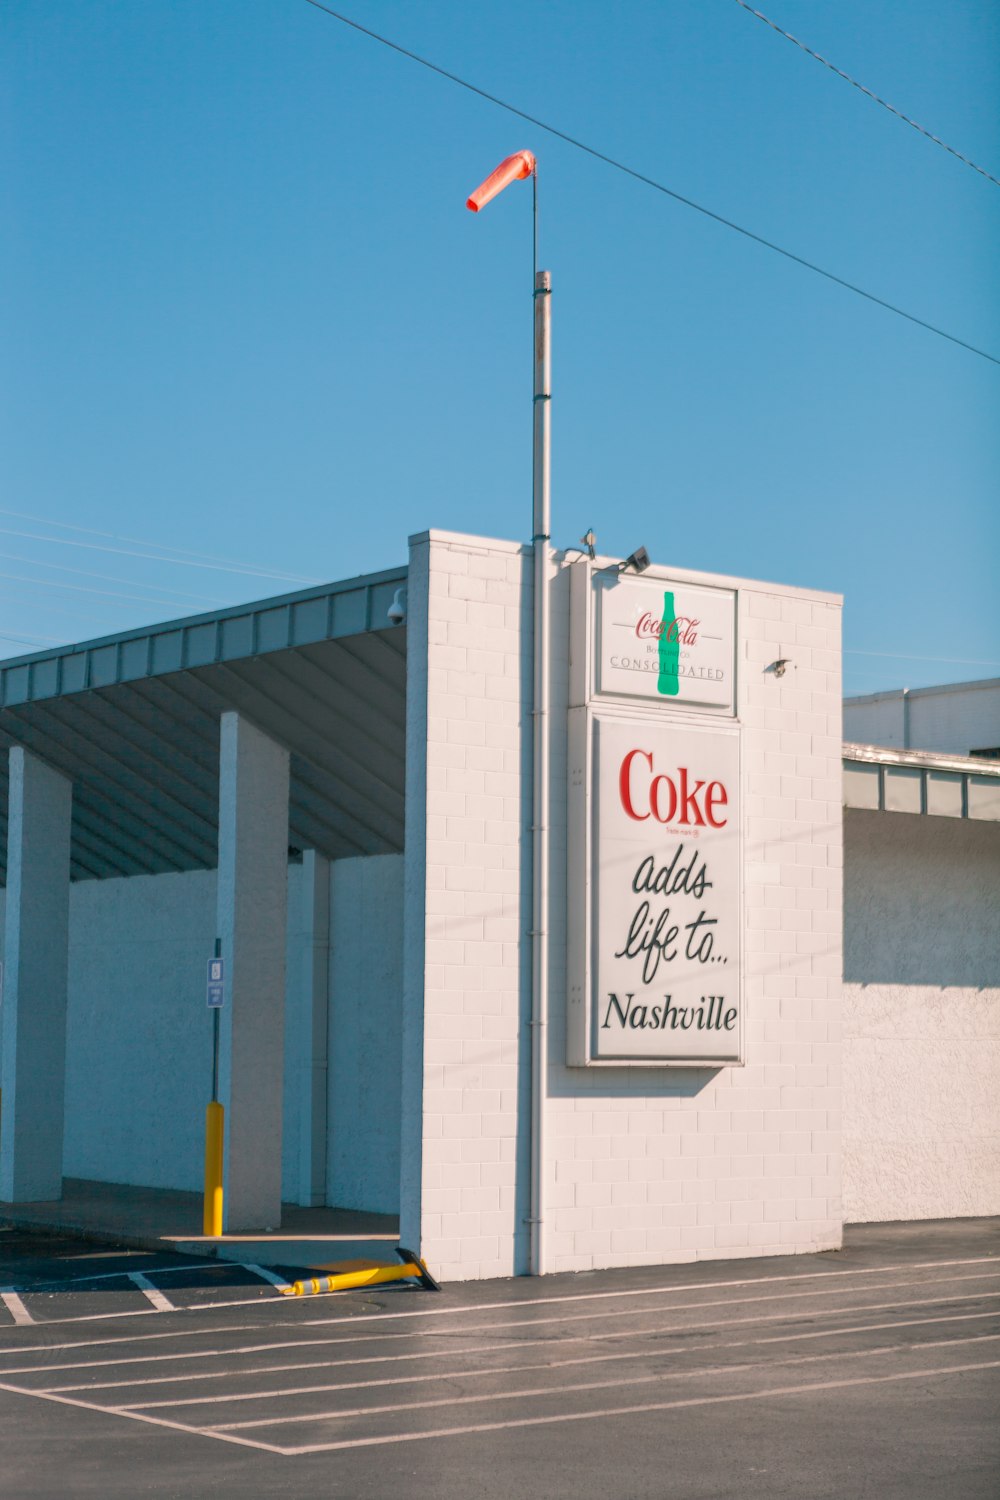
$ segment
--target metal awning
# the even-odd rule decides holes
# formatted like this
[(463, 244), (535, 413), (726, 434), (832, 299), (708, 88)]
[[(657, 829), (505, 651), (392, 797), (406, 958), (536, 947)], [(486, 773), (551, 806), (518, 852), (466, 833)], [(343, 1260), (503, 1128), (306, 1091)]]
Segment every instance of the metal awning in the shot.
[[(408, 574), (401, 568), (15, 659), (0, 665), (0, 748), (20, 744), (71, 778), (74, 785), (71, 872), (74, 880), (210, 868), (217, 864), (219, 717), (227, 709), (239, 710), (291, 752), (290, 848), (315, 848), (332, 858), (402, 851), (404, 826), (406, 627), (389, 625), (386, 611)], [(0, 867), (6, 868), (7, 756), (0, 756)]]
[(864, 744), (844, 743), (843, 750), (844, 807), (873, 811), (882, 811), (1000, 821), (1000, 761), (914, 750), (901, 750)]

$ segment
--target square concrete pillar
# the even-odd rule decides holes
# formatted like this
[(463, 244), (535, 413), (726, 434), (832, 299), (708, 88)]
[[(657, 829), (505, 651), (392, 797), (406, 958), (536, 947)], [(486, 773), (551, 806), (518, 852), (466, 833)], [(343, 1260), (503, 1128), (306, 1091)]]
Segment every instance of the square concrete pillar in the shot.
[(218, 921), (227, 982), (226, 1003), (221, 1017), (220, 1098), (226, 1110), (225, 1188), (224, 1226), (227, 1233), (278, 1227), (281, 1217), (283, 1046), (286, 939), (289, 753), (236, 712), (225, 712), (221, 719), (220, 746)]
[(0, 1201), (50, 1201), (61, 1197), (64, 1115), (72, 782), (19, 746), (9, 751), (9, 792), (5, 959), (2, 1025), (2, 1117), (0, 1121)]
[(297, 1167), (294, 1200), (303, 1207), (326, 1203), (327, 1159), (327, 1051), (330, 951), (330, 861), (315, 850), (304, 850), (298, 901), (291, 936), (292, 972), (289, 977), (288, 1002), (291, 1012), (287, 1033), (289, 1052), (285, 1073), (292, 1093), (287, 1118), (297, 1140)]

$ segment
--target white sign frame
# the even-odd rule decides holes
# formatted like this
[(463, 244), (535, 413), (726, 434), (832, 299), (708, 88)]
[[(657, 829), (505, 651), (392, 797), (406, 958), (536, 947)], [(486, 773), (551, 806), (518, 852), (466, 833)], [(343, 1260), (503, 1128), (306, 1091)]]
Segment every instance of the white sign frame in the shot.
[[(601, 1068), (715, 1068), (740, 1066), (744, 1063), (746, 1019), (743, 988), (745, 912), (744, 907), (741, 737), (738, 726), (709, 720), (697, 723), (686, 716), (619, 710), (604, 705), (575, 707), (569, 711), (567, 1059), (568, 1065)], [(708, 1000), (699, 1010), (699, 1027), (681, 1034), (674, 1026), (627, 1037), (628, 1045), (639, 1044), (637, 1050), (609, 1052), (597, 1031), (607, 998), (597, 991), (603, 967), (606, 971), (609, 955), (601, 952), (599, 901), (601, 876), (594, 863), (599, 837), (600, 789), (595, 783), (595, 759), (602, 725), (612, 730), (610, 738), (633, 737), (638, 745), (661, 747), (668, 741), (683, 749), (686, 758), (724, 745), (731, 767), (730, 835), (735, 841), (729, 850), (726, 907), (733, 968), (726, 972), (726, 1001), (721, 1009)], [(631, 987), (638, 1004), (663, 1006), (664, 995), (650, 986), (647, 993)], [(735, 1026), (723, 1032), (718, 1023), (733, 1007), (736, 1011)], [(689, 1005), (690, 974), (673, 1006)], [(697, 838), (687, 838), (688, 857), (697, 847)], [(651, 1053), (662, 1042), (663, 1051)], [(611, 770), (605, 766), (605, 783)], [(607, 949), (608, 932), (602, 936)]]
[[(656, 568), (639, 575), (596, 566), (587, 560), (571, 568), (571, 703), (615, 701), (662, 710), (735, 718), (737, 713), (737, 590), (683, 578)], [(675, 670), (679, 668), (678, 691), (662, 695), (658, 689), (659, 644), (664, 600), (669, 592), (676, 604)]]

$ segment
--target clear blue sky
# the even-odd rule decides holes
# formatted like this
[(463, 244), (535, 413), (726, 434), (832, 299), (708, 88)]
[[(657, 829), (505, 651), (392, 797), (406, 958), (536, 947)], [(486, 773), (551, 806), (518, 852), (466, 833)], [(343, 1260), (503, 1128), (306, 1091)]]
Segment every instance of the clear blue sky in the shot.
[[(85, 638), (403, 562), (408, 534), (431, 526), (525, 539), (530, 533), (530, 189), (518, 184), (479, 217), (464, 211), (464, 196), (507, 152), (527, 146), (539, 155), (543, 261), (554, 273), (553, 540), (569, 544), (591, 525), (604, 552), (623, 554), (642, 542), (657, 562), (843, 591), (847, 692), (1000, 675), (1000, 369), (817, 278), (427, 72), (295, 0), (6, 0), (2, 29), (4, 191), (0, 558), (0, 655)], [(342, 0), (346, 13), (753, 230), (1000, 357), (1000, 189), (879, 108), (729, 0), (511, 0), (495, 3)], [(1000, 177), (1000, 8), (991, 0), (759, 0), (771, 18)], [(191, 565), (226, 558), (247, 572)], [(165, 547), (206, 555), (163, 561)]]

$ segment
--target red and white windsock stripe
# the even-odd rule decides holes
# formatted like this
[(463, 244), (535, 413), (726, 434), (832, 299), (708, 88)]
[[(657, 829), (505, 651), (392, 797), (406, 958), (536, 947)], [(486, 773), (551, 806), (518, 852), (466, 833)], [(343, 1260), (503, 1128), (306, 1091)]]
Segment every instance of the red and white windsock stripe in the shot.
[(522, 150), (506, 158), (474, 191), (467, 200), (466, 207), (476, 213), (512, 182), (530, 177), (536, 171), (536, 158), (530, 151)]

